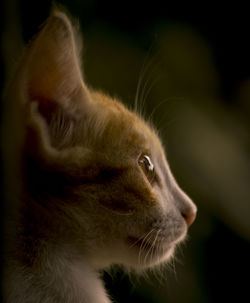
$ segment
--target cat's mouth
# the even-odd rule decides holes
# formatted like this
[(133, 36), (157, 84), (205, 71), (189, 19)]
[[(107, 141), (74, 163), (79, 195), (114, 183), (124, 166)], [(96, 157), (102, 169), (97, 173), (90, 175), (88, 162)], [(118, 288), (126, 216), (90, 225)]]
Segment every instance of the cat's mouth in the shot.
[(144, 250), (146, 251), (150, 249), (165, 251), (166, 251), (175, 247), (178, 243), (182, 242), (186, 235), (186, 233), (182, 233), (177, 235), (170, 240), (171, 239), (162, 236), (161, 234), (161, 230), (155, 231), (156, 230), (152, 231), (142, 237), (130, 236), (127, 238), (127, 242), (130, 248), (136, 248), (140, 250)]

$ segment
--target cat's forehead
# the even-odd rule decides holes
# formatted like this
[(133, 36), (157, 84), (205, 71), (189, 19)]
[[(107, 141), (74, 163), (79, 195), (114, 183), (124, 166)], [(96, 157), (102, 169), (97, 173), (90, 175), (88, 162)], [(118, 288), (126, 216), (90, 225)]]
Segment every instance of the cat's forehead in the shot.
[[(103, 126), (103, 140), (106, 140), (109, 146), (116, 145), (117, 148), (121, 147), (136, 151), (137, 152), (138, 149), (142, 151), (154, 152), (161, 154), (163, 150), (161, 143), (154, 129), (150, 126), (137, 114), (127, 109), (122, 103), (115, 99), (100, 93), (93, 92), (92, 96), (95, 106), (98, 118), (97, 118)], [(102, 121), (102, 120), (105, 121), (105, 127)]]

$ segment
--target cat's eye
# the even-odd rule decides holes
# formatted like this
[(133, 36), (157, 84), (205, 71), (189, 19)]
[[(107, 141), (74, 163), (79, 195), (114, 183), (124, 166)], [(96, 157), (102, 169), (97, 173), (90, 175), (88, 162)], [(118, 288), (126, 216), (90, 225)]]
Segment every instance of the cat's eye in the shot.
[(141, 154), (141, 155), (138, 160), (138, 162), (143, 171), (147, 178), (150, 183), (152, 184), (155, 178), (155, 171), (154, 166), (149, 156), (145, 154)]

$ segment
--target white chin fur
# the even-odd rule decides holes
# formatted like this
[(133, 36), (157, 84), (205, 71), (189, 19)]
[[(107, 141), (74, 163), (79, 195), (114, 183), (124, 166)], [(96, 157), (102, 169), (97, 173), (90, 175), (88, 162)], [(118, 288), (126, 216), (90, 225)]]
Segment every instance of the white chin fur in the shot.
[(131, 255), (131, 252), (124, 255), (124, 259), (122, 263), (126, 266), (131, 267), (138, 270), (144, 269), (156, 266), (162, 263), (165, 263), (170, 260), (170, 258), (174, 255), (175, 245), (172, 245), (166, 248), (160, 248), (156, 251), (155, 249), (150, 249), (142, 251), (138, 248)]
[(156, 266), (162, 263), (166, 263), (174, 254), (176, 244), (172, 243), (171, 245), (167, 245), (163, 246), (143, 248), (139, 246), (129, 247), (125, 245), (118, 246), (117, 249), (107, 250), (109, 251), (102, 250), (102, 252), (97, 259), (96, 256), (94, 259), (90, 258), (90, 263), (97, 269), (101, 269), (109, 267), (110, 265), (119, 264), (129, 268), (134, 268), (135, 270), (139, 270), (148, 268)]

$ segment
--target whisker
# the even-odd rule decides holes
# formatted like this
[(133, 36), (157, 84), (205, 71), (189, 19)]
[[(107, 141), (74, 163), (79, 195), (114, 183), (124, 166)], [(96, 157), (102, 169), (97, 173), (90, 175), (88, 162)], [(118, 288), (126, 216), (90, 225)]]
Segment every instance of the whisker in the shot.
[[(148, 72), (153, 65), (154, 67), (154, 69), (159, 65), (158, 60), (159, 60), (156, 55), (149, 57), (150, 56), (150, 52), (151, 50), (150, 49), (145, 57), (140, 73), (137, 85), (135, 96), (134, 108), (135, 112), (140, 113), (141, 113), (144, 100), (143, 97), (144, 97), (144, 93), (148, 84), (150, 80), (150, 77), (146, 78)], [(140, 102), (140, 109), (139, 111), (138, 105)], [(153, 68), (151, 72), (152, 73), (153, 72)], [(142, 85), (143, 83), (143, 87)]]
[(139, 77), (137, 86), (136, 91), (135, 97), (134, 110), (136, 112), (138, 112), (138, 107), (139, 97), (139, 93), (141, 88), (141, 84), (143, 79), (143, 77), (141, 74)]
[(142, 240), (139, 250), (138, 258), (138, 262), (140, 265), (140, 259), (141, 251), (146, 239), (150, 236), (150, 233), (151, 235), (153, 231), (154, 233), (154, 229), (152, 229), (137, 241), (136, 242), (135, 244)]
[(168, 100), (168, 98), (167, 98), (165, 99), (164, 99), (155, 106), (147, 119), (150, 123), (151, 122), (153, 121), (153, 116), (158, 108), (163, 104), (167, 102)]
[(175, 264), (176, 266), (175, 262), (176, 258), (174, 256), (172, 259), (172, 267), (176, 281), (177, 279), (178, 281), (177, 277), (177, 273), (176, 268)]
[[(156, 271), (155, 270), (155, 275), (157, 280), (160, 285), (161, 285), (165, 284), (162, 282), (165, 282), (165, 278), (164, 274), (165, 264), (161, 262), (160, 263), (160, 258), (163, 254), (164, 249), (159, 243), (157, 248), (158, 252), (158, 267)], [(159, 253), (161, 250), (161, 254)]]
[(149, 249), (144, 258), (144, 261), (146, 265), (147, 257), (149, 256), (152, 262), (154, 250), (155, 249), (154, 245), (155, 245), (157, 239), (160, 232), (160, 230), (158, 230), (155, 236), (153, 243), (151, 244)]
[(158, 238), (161, 231), (162, 230), (159, 230), (156, 235), (155, 239), (152, 245), (153, 248), (151, 254), (151, 262), (153, 262), (153, 258), (157, 251), (159, 244), (159, 242), (155, 247), (155, 243), (157, 243)]
[[(147, 243), (145, 241), (144, 247), (143, 245), (143, 250), (148, 246), (149, 246), (146, 256), (144, 256), (143, 263), (145, 265), (147, 265), (146, 260), (147, 262), (147, 256), (150, 251), (151, 251), (152, 247), (153, 246), (151, 246)], [(151, 240), (151, 239), (154, 235), (155, 234), (151, 234), (149, 238), (147, 238), (147, 240)]]
[(162, 77), (156, 69), (157, 69), (157, 66), (155, 66), (151, 73), (145, 80), (145, 82), (141, 90), (140, 99), (141, 112), (143, 113), (143, 111), (145, 107), (146, 102), (153, 88), (154, 88), (161, 78)]
[(145, 237), (149, 234), (155, 230), (153, 229), (151, 230), (148, 232), (147, 232), (144, 234), (139, 238), (138, 239), (138, 240), (133, 243), (133, 244), (128, 247), (131, 248), (134, 246)]
[[(151, 64), (152, 60), (152, 56), (150, 61), (149, 58), (150, 49), (149, 51), (145, 57), (139, 76), (139, 77), (136, 90), (135, 99), (134, 108), (137, 113), (138, 109), (138, 105), (140, 93), (140, 91), (143, 79), (148, 69)], [(146, 65), (147, 59), (148, 61), (148, 63)]]
[(146, 246), (147, 245), (148, 245), (146, 241), (147, 239), (148, 241), (151, 237), (152, 236), (152, 232), (156, 231), (155, 230), (154, 227), (145, 237), (142, 242), (140, 246), (140, 248), (138, 258), (138, 263), (141, 264), (142, 264), (141, 261), (141, 254), (143, 250)]
[[(151, 81), (152, 80), (148, 79), (143, 88), (141, 96), (141, 101), (142, 105), (144, 105), (153, 88), (154, 88), (159, 81), (161, 77), (160, 75), (156, 77)], [(149, 83), (150, 81), (150, 85)]]
[(165, 124), (164, 127), (168, 127), (172, 124), (177, 122), (178, 121), (178, 117), (176, 111), (172, 110), (175, 108), (178, 101), (182, 101), (185, 99), (183, 98), (178, 98), (168, 97), (159, 102), (155, 107), (151, 113), (148, 119), (148, 121), (152, 123), (153, 119), (153, 116), (159, 108), (161, 106), (166, 103), (167, 103), (167, 107), (166, 110), (161, 110), (160, 112), (160, 116), (155, 119), (154, 120), (154, 125), (156, 125), (156, 128), (160, 130), (161, 131), (163, 123)]

